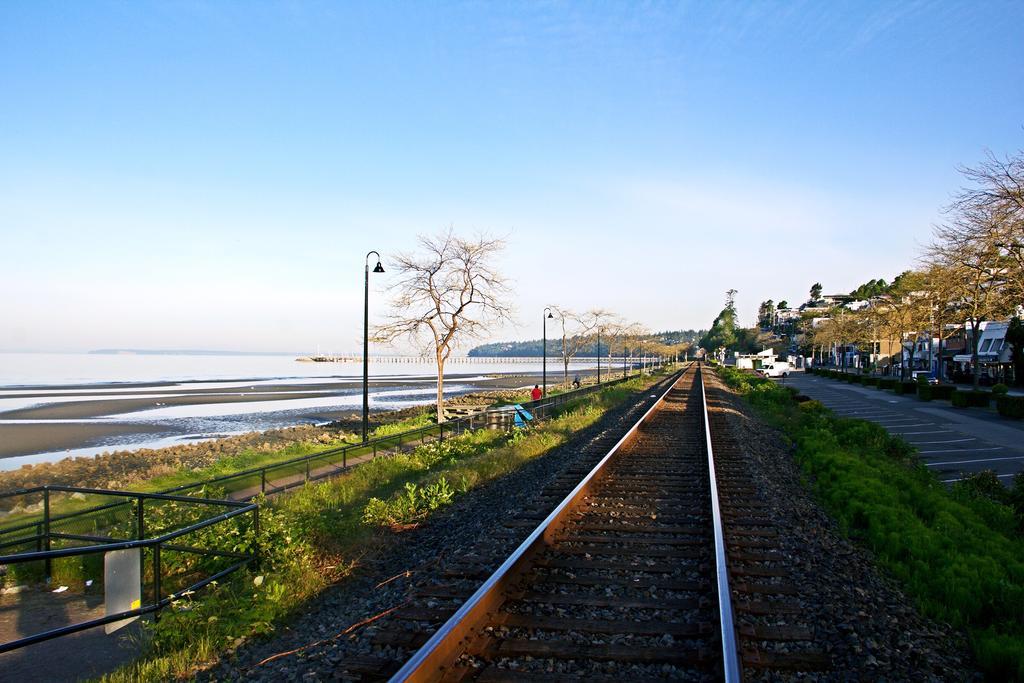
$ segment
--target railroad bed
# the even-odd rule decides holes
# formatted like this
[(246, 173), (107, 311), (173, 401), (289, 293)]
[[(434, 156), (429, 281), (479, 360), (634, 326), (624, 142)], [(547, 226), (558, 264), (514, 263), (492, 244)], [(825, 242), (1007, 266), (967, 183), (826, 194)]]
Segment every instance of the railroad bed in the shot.
[[(714, 426), (721, 418), (709, 412), (699, 368), (690, 367), (590, 472), (567, 472), (561, 483), (572, 491), (553, 500), (546, 490), (537, 499), (538, 510), (522, 512), (505, 526), (537, 528), (493, 574), (471, 556), (446, 567), (446, 583), (420, 587), (418, 604), (398, 610), (389, 626), (375, 637), (383, 657), (342, 663), (339, 674), (348, 679), (439, 680), (519, 681), (528, 680), (731, 680), (826, 670), (830, 662), (814, 642), (814, 629), (802, 623), (799, 589), (787, 581), (787, 556), (775, 549), (777, 534), (745, 469), (739, 444), (716, 438)], [(386, 660), (416, 650), (401, 669)]]

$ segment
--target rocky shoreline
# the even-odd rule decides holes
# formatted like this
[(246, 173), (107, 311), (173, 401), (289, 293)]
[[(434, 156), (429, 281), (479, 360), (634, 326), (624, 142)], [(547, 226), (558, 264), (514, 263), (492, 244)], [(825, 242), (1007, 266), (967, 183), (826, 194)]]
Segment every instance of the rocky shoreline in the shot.
[[(182, 444), (156, 449), (117, 450), (94, 456), (69, 457), (56, 462), (25, 465), (16, 470), (0, 472), (0, 493), (48, 484), (128, 490), (156, 477), (184, 471), (195, 471), (210, 466), (222, 458), (248, 451), (270, 453), (297, 443), (320, 444), (325, 448), (353, 440), (361, 425), (361, 414), (352, 412), (324, 426), (303, 425)], [(472, 393), (446, 401), (446, 405), (489, 405), (498, 401), (522, 398), (522, 393), (508, 390), (497, 390)], [(371, 429), (431, 411), (433, 406), (419, 406), (370, 414)], [(3, 510), (3, 502), (0, 498), (0, 514)]]

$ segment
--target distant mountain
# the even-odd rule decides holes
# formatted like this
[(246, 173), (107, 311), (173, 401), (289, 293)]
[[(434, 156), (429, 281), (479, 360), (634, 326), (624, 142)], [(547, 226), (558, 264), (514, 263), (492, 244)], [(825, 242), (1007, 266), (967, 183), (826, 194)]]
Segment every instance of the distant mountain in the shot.
[[(543, 355), (543, 339), (536, 340), (501, 342), (480, 345), (470, 349), (467, 355), (471, 357), (539, 357)], [(703, 335), (705, 331), (701, 330), (682, 330), (659, 332), (649, 335), (647, 339), (654, 339), (662, 343), (672, 345), (687, 342), (695, 344)], [(547, 344), (547, 356), (561, 357), (561, 338), (549, 338)], [(591, 344), (580, 351), (578, 355), (583, 356), (594, 356), (597, 352), (596, 344)], [(607, 353), (607, 347), (602, 340), (602, 352)]]
[(195, 355), (220, 356), (298, 356), (302, 353), (279, 351), (235, 351), (213, 350), (179, 349), (98, 349), (89, 351), (88, 354), (111, 355)]

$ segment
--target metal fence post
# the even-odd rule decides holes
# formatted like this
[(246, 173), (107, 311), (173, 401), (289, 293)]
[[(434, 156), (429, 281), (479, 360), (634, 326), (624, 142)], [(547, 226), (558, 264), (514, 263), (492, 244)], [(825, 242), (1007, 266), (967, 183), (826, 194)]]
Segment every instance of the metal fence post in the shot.
[(265, 493), (266, 487), (266, 470), (261, 468), (261, 493)]
[[(51, 549), (50, 524), (50, 501), (49, 488), (44, 488), (44, 518), (43, 522), (45, 535), (44, 540), (45, 549), (48, 553)], [(52, 572), (52, 561), (50, 557), (45, 558), (45, 570), (46, 582), (50, 583)]]
[[(143, 540), (145, 534), (144, 515), (144, 500), (140, 495), (137, 499), (136, 512), (137, 540)], [(139, 554), (140, 566), (140, 577), (144, 577), (145, 559), (144, 560), (145, 548), (140, 548)]]
[(157, 607), (154, 613), (154, 619), (159, 621), (160, 609), (159, 605), (161, 589), (161, 546), (159, 543), (153, 546), (153, 579), (154, 603)]
[(144, 515), (143, 498), (139, 497), (137, 500), (136, 513), (137, 540), (143, 540), (145, 531), (144, 526)]
[(308, 481), (310, 477), (310, 461), (308, 457), (305, 461), (305, 480)]

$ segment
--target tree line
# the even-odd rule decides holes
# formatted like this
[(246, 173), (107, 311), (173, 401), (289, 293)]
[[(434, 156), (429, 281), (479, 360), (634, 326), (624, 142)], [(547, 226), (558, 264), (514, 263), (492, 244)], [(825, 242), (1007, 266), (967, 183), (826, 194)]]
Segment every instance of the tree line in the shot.
[(912, 368), (917, 339), (924, 333), (937, 340), (940, 359), (944, 342), (963, 325), (968, 328), (975, 388), (979, 380), (979, 345), (981, 323), (1015, 317), (1010, 328), (1021, 329), (1019, 317), (1024, 299), (1024, 152), (1002, 158), (990, 154), (978, 166), (959, 169), (966, 182), (944, 210), (945, 220), (934, 228), (931, 241), (919, 251), (916, 267), (899, 275), (891, 284), (874, 280), (864, 288), (871, 291), (868, 305), (857, 311), (838, 307), (828, 319), (810, 331), (810, 342), (818, 347), (831, 344), (862, 344), (885, 340), (906, 350)]
[[(540, 338), (523, 341), (511, 341), (488, 343), (475, 346), (466, 353), (471, 357), (539, 357), (543, 355), (544, 342)], [(705, 332), (705, 330), (678, 330), (651, 333), (647, 340), (666, 346), (677, 346), (685, 344), (695, 347)], [(557, 357), (562, 353), (560, 338), (547, 340), (547, 355)], [(595, 340), (581, 348), (580, 355), (590, 357), (598, 355), (598, 346)], [(604, 356), (609, 353), (609, 346), (603, 340), (599, 350)]]

